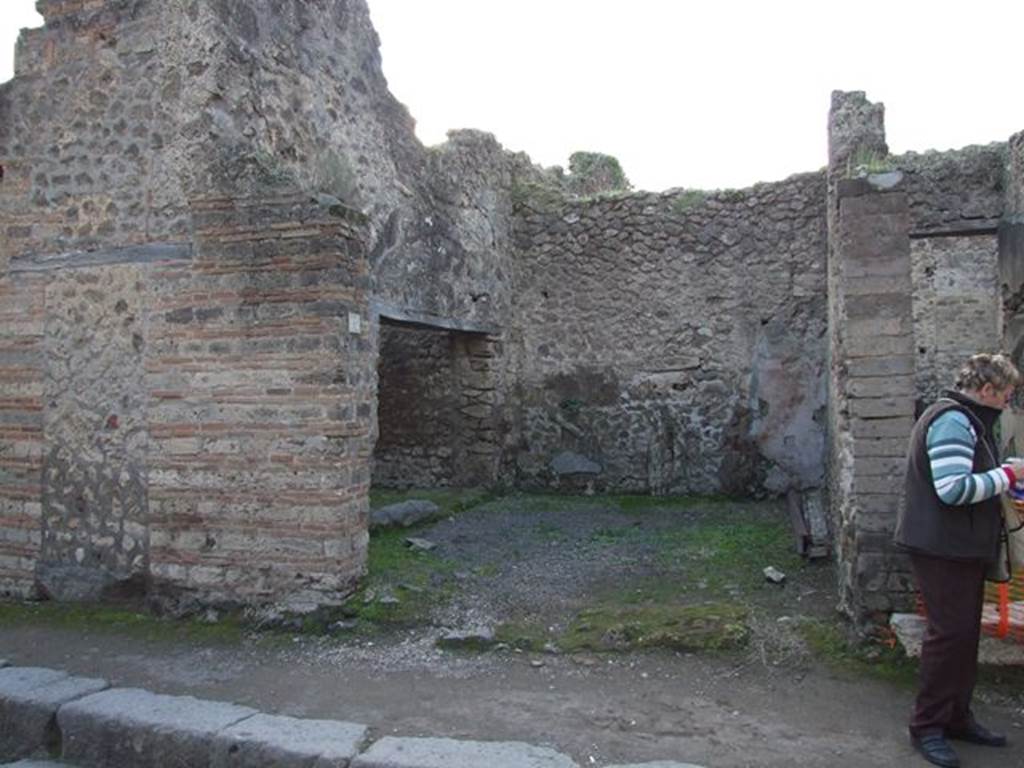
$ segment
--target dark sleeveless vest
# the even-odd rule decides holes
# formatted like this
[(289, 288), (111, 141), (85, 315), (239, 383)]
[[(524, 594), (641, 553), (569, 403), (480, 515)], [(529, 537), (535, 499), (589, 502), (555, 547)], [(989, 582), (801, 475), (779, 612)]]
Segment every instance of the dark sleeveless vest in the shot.
[(975, 402), (958, 392), (943, 392), (943, 399), (930, 406), (917, 421), (910, 437), (903, 504), (898, 515), (894, 538), (896, 546), (903, 550), (952, 559), (993, 561), (997, 558), (1001, 531), (1001, 502), (998, 496), (977, 503), (957, 506), (948, 505), (940, 500), (935, 490), (926, 445), (928, 428), (940, 414), (953, 409), (963, 412), (969, 419), (978, 438), (974, 454), (973, 473), (984, 472), (1000, 465), (998, 447), (994, 430), (1000, 411)]

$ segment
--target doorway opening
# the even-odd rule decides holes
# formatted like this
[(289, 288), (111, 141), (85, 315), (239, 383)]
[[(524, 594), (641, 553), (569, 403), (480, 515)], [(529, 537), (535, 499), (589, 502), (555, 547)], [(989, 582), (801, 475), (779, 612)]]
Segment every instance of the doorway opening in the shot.
[(499, 445), (497, 434), (498, 388), (496, 384), (497, 341), (487, 334), (467, 332), (380, 317), (378, 377), (378, 435), (373, 457), (373, 484), (375, 488), (397, 489), (490, 486), (497, 480)]

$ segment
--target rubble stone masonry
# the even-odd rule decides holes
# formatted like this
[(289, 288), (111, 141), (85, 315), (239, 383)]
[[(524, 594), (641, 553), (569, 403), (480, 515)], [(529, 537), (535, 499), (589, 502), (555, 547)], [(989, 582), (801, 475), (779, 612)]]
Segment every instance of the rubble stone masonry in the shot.
[(820, 486), (823, 467), (826, 336), (824, 174), (808, 174), (746, 190), (624, 195), (554, 204), (528, 197), (522, 202), (517, 226), (516, 323), (522, 328), (516, 411), (519, 419), (513, 445), (516, 481), (533, 485), (565, 485), (550, 460), (564, 451), (582, 455), (602, 468), (588, 480), (595, 489), (661, 493), (759, 493)]

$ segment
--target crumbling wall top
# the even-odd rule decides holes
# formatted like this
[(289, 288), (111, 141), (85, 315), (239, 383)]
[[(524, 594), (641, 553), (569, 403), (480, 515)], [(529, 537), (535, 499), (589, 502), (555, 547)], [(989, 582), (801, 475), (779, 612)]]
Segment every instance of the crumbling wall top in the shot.
[(857, 164), (871, 156), (884, 157), (889, 153), (885, 138), (884, 105), (868, 101), (863, 91), (845, 92), (836, 90), (832, 94), (828, 124), (829, 146), (829, 167), (835, 172), (844, 172), (849, 163)]

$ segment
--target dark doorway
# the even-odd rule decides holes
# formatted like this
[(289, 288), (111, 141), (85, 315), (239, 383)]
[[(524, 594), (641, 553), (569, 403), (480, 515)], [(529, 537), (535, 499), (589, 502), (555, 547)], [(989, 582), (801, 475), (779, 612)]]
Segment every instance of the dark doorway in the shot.
[(373, 486), (383, 488), (469, 487), (494, 484), (497, 475), (498, 445), (496, 428), (497, 390), (495, 383), (495, 354), (498, 344), (486, 334), (465, 332), (381, 318), (378, 375), (378, 436), (374, 453)]

